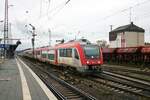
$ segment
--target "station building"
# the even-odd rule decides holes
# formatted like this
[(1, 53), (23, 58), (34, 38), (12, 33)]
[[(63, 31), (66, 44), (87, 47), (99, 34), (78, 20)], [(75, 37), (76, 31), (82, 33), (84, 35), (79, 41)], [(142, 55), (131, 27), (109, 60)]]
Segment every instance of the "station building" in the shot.
[(109, 36), (110, 48), (125, 47), (133, 47), (140, 46), (144, 46), (144, 34), (145, 30), (144, 29), (137, 26), (131, 22), (131, 23), (127, 25), (121, 26), (109, 32)]

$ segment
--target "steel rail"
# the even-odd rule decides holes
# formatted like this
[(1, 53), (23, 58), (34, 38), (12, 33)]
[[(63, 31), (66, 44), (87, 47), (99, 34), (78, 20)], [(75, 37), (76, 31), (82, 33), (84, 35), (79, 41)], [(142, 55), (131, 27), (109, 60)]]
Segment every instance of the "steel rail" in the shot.
[(140, 80), (141, 79), (131, 77), (124, 75), (112, 72), (104, 71), (103, 72), (103, 73), (109, 75), (120, 78), (134, 82), (141, 84), (146, 85), (150, 87), (150, 83), (146, 81)]
[[(66, 88), (67, 88), (71, 91), (73, 92), (71, 93), (75, 93), (76, 96), (78, 94), (79, 95), (79, 99), (81, 99), (81, 98), (85, 100), (96, 100), (96, 98), (80, 90), (72, 85), (71, 85), (68, 83), (64, 81), (52, 74), (46, 70), (45, 70), (38, 65), (34, 64), (33, 62), (25, 60), (27, 61), (27, 62), (33, 65), (35, 65), (33, 66), (37, 68), (35, 69), (39, 71), (37, 72), (41, 71), (40, 72), (45, 74), (49, 76), (47, 77), (49, 77), (55, 80), (59, 83)], [(69, 100), (70, 97), (64, 96), (60, 91), (59, 92), (57, 87), (56, 89), (56, 86), (49, 82), (46, 77), (40, 74), (38, 74), (38, 75), (50, 89), (51, 91), (52, 89), (52, 91), (56, 96), (57, 97), (61, 100)], [(34, 68), (33, 70), (35, 71)], [(78, 100), (77, 97), (76, 99)], [(71, 99), (73, 99), (72, 97)], [(30, 66), (31, 68), (31, 65)]]
[[(133, 85), (132, 83), (132, 85), (126, 82), (126, 83), (119, 81), (115, 80), (116, 77), (114, 76), (112, 77), (110, 73), (109, 76), (107, 76), (103, 77), (102, 74), (97, 74), (93, 76), (99, 77), (94, 79), (94, 77), (92, 80), (100, 83), (104, 85), (109, 86), (116, 89), (131, 93), (137, 95), (145, 97), (150, 98), (150, 89), (145, 88)], [(139, 90), (143, 91), (143, 94), (142, 92), (138, 92), (131, 90), (134, 88), (135, 88)], [(104, 82), (98, 81), (98, 79), (103, 79), (104, 81), (108, 81), (109, 82)], [(110, 82), (115, 82), (113, 83), (119, 84), (118, 86), (110, 83), (107, 83)], [(126, 88), (128, 87), (124, 88), (124, 86), (132, 87), (130, 88), (132, 89)], [(119, 85), (123, 85), (121, 86), (119, 86)], [(148, 91), (148, 95), (147, 93)]]

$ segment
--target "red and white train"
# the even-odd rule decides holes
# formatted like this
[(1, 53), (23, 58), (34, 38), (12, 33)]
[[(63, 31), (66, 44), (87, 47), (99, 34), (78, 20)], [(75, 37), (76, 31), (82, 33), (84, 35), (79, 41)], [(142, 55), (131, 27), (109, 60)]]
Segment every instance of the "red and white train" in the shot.
[[(47, 62), (51, 64), (57, 65), (58, 67), (60, 66), (64, 66), (71, 67), (75, 69), (80, 72), (90, 72), (101, 71), (101, 66), (103, 63), (103, 58), (101, 48), (98, 46), (90, 43), (88, 40), (84, 39), (79, 39), (81, 40), (71, 41), (66, 43), (58, 44), (53, 47), (45, 47), (37, 48), (35, 49), (35, 53), (34, 57), (39, 60), (43, 62)], [(29, 54), (27, 55), (32, 55), (32, 50), (26, 50), (28, 51), (24, 51)]]

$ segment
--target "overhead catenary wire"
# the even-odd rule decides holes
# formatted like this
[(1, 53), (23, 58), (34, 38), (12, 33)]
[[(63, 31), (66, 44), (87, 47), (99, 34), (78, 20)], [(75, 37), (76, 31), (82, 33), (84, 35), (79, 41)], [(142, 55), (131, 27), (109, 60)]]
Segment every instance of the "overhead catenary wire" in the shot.
[[(52, 18), (53, 17), (61, 11), (70, 1), (71, 0), (67, 0), (67, 1), (62, 2), (59, 4), (54, 8), (53, 8), (49, 11), (49, 6), (48, 8), (46, 13), (42, 14), (41, 15), (40, 17), (36, 18), (35, 18), (33, 22), (35, 23), (33, 24), (38, 24), (39, 25), (42, 19), (46, 18), (47, 16), (48, 20), (51, 20)], [(50, 2), (52, 1), (49, 0), (49, 2), (48, 7), (49, 5), (50, 7)], [(51, 17), (48, 15), (51, 14)], [(41, 10), (41, 12), (42, 12), (42, 11)]]
[[(70, 0), (65, 1), (64, 3), (62, 3), (62, 6), (61, 5), (55, 10), (55, 13), (52, 15), (54, 16), (58, 13), (70, 2)], [(48, 13), (51, 13), (53, 10), (51, 12)], [(65, 3), (65, 4), (64, 4)]]
[[(52, 11), (48, 12), (48, 15), (46, 16), (48, 19), (49, 20), (53, 18), (51, 17), (53, 17), (61, 11), (65, 6), (63, 4), (55, 8), (55, 10), (50, 10)], [(44, 15), (43, 17), (45, 17)]]
[[(98, 21), (96, 23), (98, 22), (99, 23), (100, 21), (106, 21), (107, 19), (112, 18), (113, 16), (116, 16), (117, 14), (120, 14), (125, 12), (127, 12), (130, 17), (131, 18), (132, 15), (132, 12), (131, 15), (129, 14), (130, 12), (128, 13), (129, 10), (133, 10), (135, 8), (149, 2), (150, 0), (146, 0), (140, 3), (138, 3), (130, 7), (128, 7), (118, 11), (102, 18), (102, 19), (100, 19), (100, 21)], [(59, 4), (59, 5), (49, 11), (49, 9), (47, 10), (47, 16), (45, 16), (46, 14), (42, 14), (41, 17), (39, 19), (41, 19), (47, 17), (48, 16), (48, 14), (51, 14), (51, 16), (48, 18), (55, 16), (57, 13), (59, 13), (60, 10), (63, 9), (64, 6), (64, 2)], [(131, 21), (131, 19), (130, 20)], [(69, 0), (68, 0), (69, 1)], [(56, 13), (56, 14), (55, 14)]]
[(48, 4), (47, 11), (47, 15), (48, 17), (48, 13), (50, 8), (51, 0), (48, 0)]
[[(136, 6), (140, 6), (144, 4), (149, 2), (150, 0), (146, 0), (142, 2), (140, 2), (130, 7), (128, 7), (124, 9), (118, 11), (109, 15), (102, 18), (95, 22), (97, 23), (94, 24), (101, 22), (99, 21), (104, 21), (112, 17), (117, 15), (118, 14), (128, 11), (129, 11), (129, 9), (133, 10), (131, 9), (138, 7)], [(52, 13), (52, 12), (54, 13), (50, 16), (54, 15), (53, 16), (55, 15), (61, 10), (62, 7), (63, 9), (62, 4), (64, 4), (64, 3), (65, 2), (59, 4), (59, 5), (52, 9), (48, 12), (46, 13)], [(43, 16), (39, 19), (41, 19), (47, 16), (41, 15)], [(69, 4), (67, 2), (71, 1), (69, 0), (65, 3), (65, 4)], [(59, 9), (59, 10), (58, 11), (58, 9)], [(130, 17), (131, 19), (131, 16)], [(50, 17), (49, 16), (49, 18), (50, 18)], [(131, 20), (130, 19), (130, 21), (131, 21)], [(74, 25), (73, 24), (73, 26), (74, 26)], [(55, 13), (56, 13), (56, 14), (55, 14)]]
[[(99, 22), (103, 22), (113, 17), (118, 15), (119, 14), (120, 14), (128, 11), (130, 11), (129, 12), (128, 16), (127, 14), (128, 17), (129, 15), (129, 21), (131, 22), (133, 20), (132, 17), (133, 15), (131, 11), (130, 13), (131, 10), (132, 11), (133, 7), (135, 9), (137, 7), (145, 4), (150, 2), (150, 0), (146, 0), (142, 2), (140, 2), (134, 5), (123, 9), (115, 12), (107, 16), (101, 18), (95, 21), (94, 25), (99, 24), (101, 23)], [(86, 25), (88, 23), (85, 23), (81, 25), (79, 26), (82, 27)]]
[(150, 2), (150, 0), (146, 0), (140, 3), (138, 3), (134, 5), (123, 9), (109, 15), (104, 17), (105, 18), (100, 19), (103, 20), (107, 19), (113, 16), (116, 16), (117, 14), (125, 12), (131, 10), (136, 7), (139, 6), (140, 6), (146, 3)]
[[(116, 12), (104, 17), (99, 20), (97, 20), (95, 24), (99, 24), (100, 22), (105, 21), (110, 18), (117, 15), (118, 14), (126, 12), (130, 10), (129, 15), (128, 13), (129, 17), (129, 20), (130, 22), (133, 21), (132, 16), (133, 15), (131, 10), (136, 8), (137, 7), (142, 6), (140, 5), (148, 4), (150, 1), (150, 0), (146, 0), (142, 2), (140, 2), (132, 6), (128, 7)], [(143, 16), (143, 15), (142, 14), (142, 16)], [(140, 20), (140, 19), (139, 18), (139, 20)], [(81, 26), (82, 28), (82, 25)], [(83, 26), (84, 26), (84, 25), (83, 24)]]
[(69, 0), (62, 2), (59, 4), (57, 6), (46, 13), (45, 13), (42, 15), (41, 16), (39, 19), (43, 18), (49, 13), (50, 14), (58, 10), (58, 9), (61, 10), (63, 10), (61, 9), (65, 7), (63, 6), (65, 6), (71, 1)]
[(52, 16), (47, 16), (48, 18), (48, 20), (50, 20), (57, 14), (65, 7), (63, 5), (62, 7), (58, 9), (54, 12), (52, 12), (54, 13), (50, 15)]

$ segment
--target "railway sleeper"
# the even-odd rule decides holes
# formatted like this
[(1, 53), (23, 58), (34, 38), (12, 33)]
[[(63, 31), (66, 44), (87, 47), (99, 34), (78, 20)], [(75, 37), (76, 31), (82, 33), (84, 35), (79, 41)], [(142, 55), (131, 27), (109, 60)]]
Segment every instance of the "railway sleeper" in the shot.
[[(107, 83), (107, 85), (113, 86), (110, 90), (117, 92), (121, 91), (122, 89), (125, 90), (136, 92), (137, 93), (142, 91), (137, 91), (137, 89), (135, 88), (133, 88), (129, 86), (122, 86), (120, 87), (119, 85), (119, 87), (115, 84), (116, 85), (112, 84)], [(114, 87), (116, 87), (120, 88), (118, 89)], [(105, 86), (105, 85), (104, 84), (104, 86)]]
[(77, 96), (68, 96), (67, 99), (74, 100), (83, 100), (83, 97), (79, 95), (75, 95)]
[(68, 92), (69, 90), (65, 88), (60, 86), (61, 87), (56, 87), (59, 91), (64, 92)]
[(72, 91), (68, 89), (60, 89), (61, 92), (70, 93), (72, 93)]
[(72, 91), (66, 93), (69, 95), (73, 95), (71, 94), (78, 95), (80, 94), (78, 93), (76, 93)]
[(138, 93), (141, 92), (142, 92), (142, 90), (135, 90), (137, 91), (133, 91)]
[(117, 93), (123, 94), (124, 92), (125, 91), (120, 91)]
[(72, 97), (76, 96), (74, 97), (80, 97), (82, 95), (78, 94), (72, 93), (67, 94), (69, 93), (66, 93), (67, 96), (71, 97), (74, 96)]

